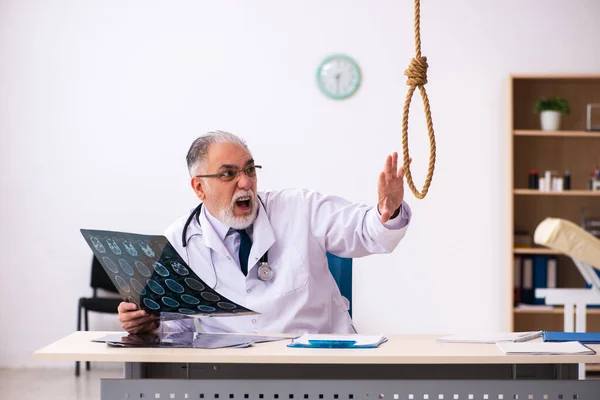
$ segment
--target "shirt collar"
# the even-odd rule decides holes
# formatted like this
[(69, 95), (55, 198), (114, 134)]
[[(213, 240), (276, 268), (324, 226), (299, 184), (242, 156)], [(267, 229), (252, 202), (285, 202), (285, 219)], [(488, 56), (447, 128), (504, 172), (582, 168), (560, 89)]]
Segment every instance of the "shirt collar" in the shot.
[(202, 212), (205, 216), (208, 221), (221, 240), (223, 241), (227, 235), (229, 231), (230, 227), (226, 225), (222, 222), (210, 214), (206, 207), (202, 207)]

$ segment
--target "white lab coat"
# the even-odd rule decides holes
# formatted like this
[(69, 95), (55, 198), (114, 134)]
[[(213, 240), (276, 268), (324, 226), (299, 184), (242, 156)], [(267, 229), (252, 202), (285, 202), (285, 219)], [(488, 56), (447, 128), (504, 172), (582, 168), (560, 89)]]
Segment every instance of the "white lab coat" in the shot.
[[(223, 296), (261, 314), (248, 316), (201, 318), (200, 323), (203, 331), (215, 332), (302, 333), (353, 333), (354, 329), (348, 311), (348, 303), (342, 296), (328, 268), (326, 251), (342, 257), (356, 258), (375, 253), (391, 253), (406, 233), (411, 214), (409, 206), (403, 202), (402, 214), (385, 225), (381, 223), (376, 208), (349, 202), (339, 197), (323, 195), (312, 191), (291, 189), (279, 191), (258, 192), (265, 206), (259, 202), (259, 211), (253, 226), (253, 240), (248, 267), (248, 275), (244, 276), (239, 267), (203, 213), (189, 225), (186, 236), (188, 245), (183, 248), (181, 236), (184, 224), (189, 215), (182, 216), (167, 229), (165, 235), (181, 256), (201, 279)], [(275, 274), (271, 281), (262, 281), (257, 277), (258, 261), (268, 251), (268, 264)], [(404, 227), (396, 229), (387, 228), (391, 224)]]

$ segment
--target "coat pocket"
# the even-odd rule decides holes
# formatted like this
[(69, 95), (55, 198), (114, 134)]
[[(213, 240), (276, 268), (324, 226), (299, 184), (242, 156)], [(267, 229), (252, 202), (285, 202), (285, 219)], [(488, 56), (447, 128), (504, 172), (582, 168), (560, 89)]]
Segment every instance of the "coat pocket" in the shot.
[(271, 291), (275, 296), (280, 297), (300, 289), (308, 285), (309, 277), (309, 270), (308, 266), (295, 247), (290, 247), (286, 253), (276, 259), (271, 266), (273, 270), (274, 274)]

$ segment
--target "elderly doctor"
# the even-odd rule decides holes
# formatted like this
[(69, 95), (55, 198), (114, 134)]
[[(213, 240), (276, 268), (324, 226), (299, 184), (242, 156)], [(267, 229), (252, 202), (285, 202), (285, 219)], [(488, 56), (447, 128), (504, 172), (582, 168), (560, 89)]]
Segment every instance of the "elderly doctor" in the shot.
[[(184, 215), (168, 228), (165, 235), (181, 256), (201, 279), (230, 300), (260, 313), (256, 315), (199, 319), (201, 330), (210, 332), (305, 333), (355, 333), (346, 303), (328, 269), (326, 252), (342, 257), (355, 258), (371, 254), (392, 252), (406, 233), (411, 216), (410, 208), (404, 201), (404, 167), (398, 167), (398, 153), (388, 156), (378, 182), (378, 203), (376, 207), (352, 203), (344, 199), (307, 190), (289, 190), (257, 192), (257, 166), (245, 142), (235, 135), (217, 130), (204, 135), (194, 141), (186, 157), (193, 189), (202, 203), (192, 214)], [(143, 333), (158, 329), (160, 324), (155, 316), (137, 308), (133, 303), (122, 302), (118, 308), (121, 327), (130, 333)], [(161, 322), (168, 331), (195, 330), (193, 318)], [(241, 242), (251, 240), (249, 254), (243, 251), (240, 259)], [(269, 271), (260, 270), (260, 263), (268, 256)]]

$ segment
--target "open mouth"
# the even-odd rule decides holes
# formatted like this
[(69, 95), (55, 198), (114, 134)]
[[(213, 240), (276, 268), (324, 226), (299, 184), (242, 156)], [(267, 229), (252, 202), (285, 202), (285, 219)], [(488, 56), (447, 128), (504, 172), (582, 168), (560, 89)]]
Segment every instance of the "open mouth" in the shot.
[(251, 210), (251, 197), (249, 196), (240, 196), (235, 202), (235, 207), (239, 210), (245, 213), (250, 212)]

